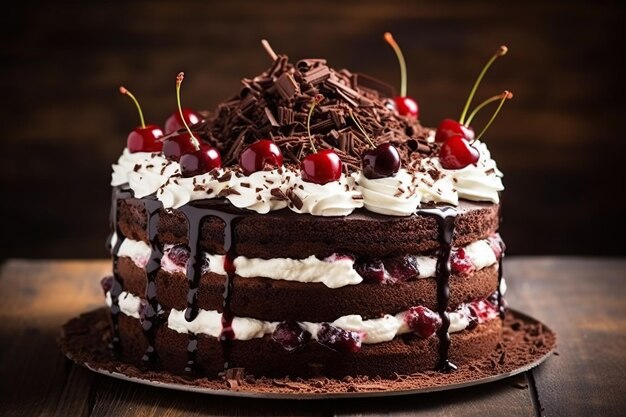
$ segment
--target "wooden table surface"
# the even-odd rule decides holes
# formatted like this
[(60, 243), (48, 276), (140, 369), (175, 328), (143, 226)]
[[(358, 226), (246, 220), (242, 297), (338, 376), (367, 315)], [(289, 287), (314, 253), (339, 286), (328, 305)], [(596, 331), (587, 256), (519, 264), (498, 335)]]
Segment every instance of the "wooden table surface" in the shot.
[(564, 257), (510, 258), (505, 259), (505, 273), (509, 287), (507, 297), (511, 306), (529, 314), (549, 325), (558, 335), (557, 353), (533, 371), (498, 382), (453, 391), (422, 395), (365, 399), (311, 401), (287, 401), (232, 398), (179, 392), (124, 382), (88, 371), (64, 358), (55, 341), (62, 323), (81, 312), (101, 306), (104, 302), (98, 280), (110, 270), (110, 262), (101, 260), (88, 261), (10, 260), (3, 265), (0, 277), (0, 416), (121, 416), (134, 415), (201, 416), (234, 415), (373, 416), (377, 415), (406, 416), (412, 415), (439, 416), (475, 415), (480, 417), (545, 415), (582, 416), (623, 416), (626, 412), (626, 301), (626, 259), (568, 258)]

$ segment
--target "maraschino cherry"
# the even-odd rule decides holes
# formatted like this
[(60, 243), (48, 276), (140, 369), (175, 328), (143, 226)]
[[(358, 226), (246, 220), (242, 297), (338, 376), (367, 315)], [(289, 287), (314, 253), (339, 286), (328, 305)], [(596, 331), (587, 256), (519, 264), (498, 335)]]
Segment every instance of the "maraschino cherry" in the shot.
[(413, 99), (407, 96), (407, 75), (405, 59), (399, 46), (393, 37), (391, 33), (387, 32), (384, 35), (385, 41), (392, 47), (398, 59), (401, 73), (401, 83), (400, 96), (394, 98), (396, 110), (400, 115), (418, 118), (419, 116), (419, 110), (417, 102)]
[(163, 141), (163, 145), (162, 152), (166, 159), (173, 161), (179, 161), (181, 155), (191, 153), (196, 150), (195, 146), (192, 142), (191, 136), (188, 132), (184, 132), (168, 138)]
[(138, 101), (133, 94), (124, 87), (120, 85), (119, 90), (121, 94), (126, 95), (135, 103), (140, 117), (141, 126), (136, 128), (128, 135), (127, 142), (127, 148), (131, 153), (140, 152), (159, 152), (162, 148), (162, 144), (158, 139), (164, 135), (162, 131), (157, 125), (145, 125), (145, 123), (142, 111)]
[(267, 168), (277, 168), (283, 164), (283, 156), (279, 147), (271, 140), (265, 139), (256, 142), (248, 146), (240, 153), (239, 160), (239, 164), (242, 170), (245, 175), (250, 175), (255, 172), (263, 170)]
[(369, 179), (377, 179), (394, 176), (399, 170), (401, 166), (401, 159), (397, 148), (389, 142), (380, 144), (377, 147), (350, 109), (350, 116), (356, 125), (369, 143), (371, 148), (364, 151), (362, 155), (362, 167), (364, 176)]
[(313, 111), (316, 105), (320, 103), (323, 99), (323, 95), (317, 95), (314, 99), (308, 114), (307, 125), (307, 129), (311, 147), (313, 153), (305, 157), (301, 163), (301, 171), (302, 177), (305, 181), (323, 185), (332, 181), (336, 181), (341, 177), (342, 169), (342, 164), (338, 155), (332, 149), (325, 149), (318, 152), (315, 146), (310, 130), (310, 122)]
[(442, 145), (440, 149), (439, 156), (440, 162), (443, 168), (448, 169), (460, 169), (478, 162), (480, 155), (478, 150), (474, 147), (461, 135), (455, 135), (448, 138)]
[(180, 72), (177, 77), (176, 82), (177, 105), (184, 125), (187, 130), (189, 137), (194, 148), (193, 152), (182, 154), (179, 161), (182, 177), (191, 177), (202, 174), (221, 167), (221, 157), (217, 149), (207, 144), (199, 142), (193, 134), (183, 116), (180, 97), (180, 88), (184, 77), (184, 73)]
[(192, 110), (188, 108), (182, 108), (182, 117), (180, 111), (175, 111), (166, 121), (164, 126), (165, 130), (165, 134), (169, 134), (178, 130), (184, 128), (183, 118), (188, 125), (193, 125), (201, 121), (201, 116)]
[[(474, 116), (471, 116), (466, 122), (465, 118), (478, 87), (487, 71), (497, 58), (506, 54), (508, 50), (507, 46), (502, 45), (485, 65), (479, 74), (469, 94), (458, 122), (452, 119), (444, 119), (440, 124), (437, 129), (435, 137), (435, 142), (443, 142), (450, 137), (457, 135), (460, 135), (464, 137), (468, 140), (474, 140), (474, 134), (473, 130), (470, 126), (470, 123)], [(491, 101), (481, 103), (473, 113), (475, 116), (475, 113)]]
[[(464, 135), (455, 135), (446, 139), (441, 146), (439, 156), (442, 167), (446, 169), (461, 169), (471, 164), (476, 164), (480, 157), (480, 153), (475, 147), (471, 146), (473, 142), (479, 140), (489, 128), (497, 116), (505, 101), (512, 98), (513, 94), (508, 91), (504, 91), (501, 95), (495, 97), (500, 99), (500, 103), (491, 118), (476, 138), (471, 143)], [(474, 111), (471, 116), (475, 115)], [(480, 104), (484, 106), (485, 104)]]

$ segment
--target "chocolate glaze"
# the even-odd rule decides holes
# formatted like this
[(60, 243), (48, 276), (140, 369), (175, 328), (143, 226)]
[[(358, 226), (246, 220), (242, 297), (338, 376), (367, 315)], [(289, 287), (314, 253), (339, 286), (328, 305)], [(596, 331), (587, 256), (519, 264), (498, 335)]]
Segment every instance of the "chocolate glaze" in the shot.
[(504, 319), (505, 315), (505, 307), (503, 299), (503, 296), (501, 288), (503, 276), (503, 264), (502, 260), (504, 256), (504, 253), (502, 253), (498, 262), (498, 279), (497, 298), (499, 313), (501, 319)]
[(146, 266), (146, 288), (145, 297), (147, 304), (143, 310), (142, 317), (142, 326), (148, 342), (148, 346), (142, 358), (143, 362), (156, 362), (157, 356), (154, 344), (156, 335), (157, 319), (159, 311), (159, 306), (157, 298), (156, 283), (156, 276), (161, 264), (161, 259), (163, 255), (160, 243), (159, 244), (157, 227), (159, 219), (159, 211), (162, 207), (161, 202), (154, 197), (148, 197), (143, 199), (147, 217), (147, 234), (151, 250), (151, 254), (148, 262)]
[[(119, 272), (119, 259), (118, 255), (119, 249), (123, 240), (123, 236), (119, 226), (118, 218), (119, 202), (124, 199), (132, 196), (132, 191), (118, 187), (114, 187), (112, 191), (112, 202), (110, 215), (111, 229), (112, 231), (107, 240), (106, 247), (111, 251), (112, 257), (113, 280), (110, 292), (112, 303), (110, 307), (113, 330), (113, 335), (110, 346), (114, 351), (119, 353), (121, 349), (119, 334), (119, 316), (120, 311), (119, 304), (119, 296), (123, 289), (123, 281)], [(113, 246), (113, 235), (116, 235), (116, 240)]]
[[(202, 221), (207, 217), (215, 216), (224, 222), (224, 247), (226, 254), (224, 268), (227, 273), (224, 285), (224, 298), (222, 320), (222, 332), (220, 337), (223, 347), (225, 359), (225, 369), (229, 362), (230, 342), (235, 338), (232, 329), (232, 319), (233, 315), (230, 308), (230, 301), (232, 293), (235, 268), (232, 261), (236, 256), (235, 249), (236, 243), (235, 222), (246, 213), (238, 209), (233, 209), (225, 200), (200, 200), (189, 203), (179, 209), (186, 217), (188, 225), (187, 235), (190, 254), (186, 273), (188, 282), (187, 307), (184, 318), (189, 322), (194, 320), (199, 313), (197, 294), (201, 276), (203, 260), (200, 255), (200, 233)], [(197, 347), (197, 336), (190, 333), (190, 337), (188, 345), (188, 359), (186, 371), (192, 372), (196, 369)]]
[(452, 248), (452, 241), (455, 228), (455, 222), (457, 214), (457, 210), (452, 207), (444, 207), (440, 209), (418, 209), (417, 214), (429, 215), (437, 220), (439, 231), (439, 240), (442, 247), (438, 250), (437, 257), (436, 275), (437, 283), (437, 298), (438, 312), (442, 321), (442, 325), (438, 331), (439, 343), (439, 356), (438, 369), (444, 372), (449, 372), (457, 369), (457, 367), (449, 361), (448, 356), (450, 341), (449, 327), (450, 323), (449, 315), (447, 311), (450, 297), (449, 279), (451, 274), (450, 259)]

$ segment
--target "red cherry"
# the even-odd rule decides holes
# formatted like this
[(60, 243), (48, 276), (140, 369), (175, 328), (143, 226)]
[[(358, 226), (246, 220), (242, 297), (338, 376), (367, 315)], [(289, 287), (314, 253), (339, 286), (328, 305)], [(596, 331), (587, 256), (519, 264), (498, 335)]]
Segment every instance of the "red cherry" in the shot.
[(338, 180), (340, 178), (342, 171), (342, 164), (338, 155), (333, 150), (325, 149), (316, 153), (310, 154), (301, 162), (301, 169), (302, 177), (305, 181), (320, 184), (325, 184), (329, 182)]
[(460, 135), (469, 141), (473, 140), (475, 135), (474, 131), (471, 127), (463, 125), (459, 122), (452, 119), (443, 119), (439, 125), (436, 132), (435, 139), (436, 142), (443, 142), (452, 136), (456, 135)]
[(191, 177), (202, 174), (221, 167), (221, 157), (217, 149), (207, 144), (200, 144), (200, 149), (186, 154), (182, 155), (179, 162), (182, 176), (185, 177)]
[(162, 130), (157, 125), (148, 125), (144, 127), (137, 127), (128, 135), (127, 142), (127, 147), (131, 153), (140, 152), (159, 152), (162, 148), (162, 142), (157, 140), (163, 136)]
[(462, 135), (456, 135), (447, 139), (442, 145), (439, 154), (440, 161), (443, 168), (448, 169), (461, 169), (471, 164), (475, 164), (479, 159), (480, 155), (478, 150), (472, 146), (470, 144)]
[(423, 338), (427, 338), (434, 334), (441, 326), (442, 323), (441, 318), (438, 314), (423, 306), (418, 306), (416, 307), (411, 307), (408, 311), (405, 317), (405, 320), (408, 326), (418, 335)]
[(240, 154), (239, 159), (239, 163), (245, 175), (250, 175), (255, 172), (263, 170), (267, 167), (280, 167), (283, 163), (283, 157), (280, 148), (271, 140), (263, 139), (265, 140), (260, 140), (246, 147)]
[(362, 162), (363, 172), (366, 178), (375, 179), (394, 176), (400, 168), (401, 164), (401, 160), (397, 148), (390, 143), (383, 143), (375, 148), (366, 150), (362, 156)]
[[(175, 111), (165, 122), (165, 133), (168, 134), (176, 131), (185, 127), (183, 122), (179, 111)], [(192, 110), (188, 108), (182, 108), (183, 117), (188, 125), (193, 125), (201, 121), (201, 116)]]
[(403, 116), (408, 116), (418, 118), (419, 116), (419, 110), (417, 102), (413, 99), (409, 97), (403, 96), (405, 97), (399, 96), (394, 98), (395, 106), (396, 104), (396, 109), (399, 114)]
[(191, 138), (191, 136), (187, 131), (178, 135), (171, 137), (167, 139), (162, 142), (163, 145), (162, 152), (167, 159), (174, 161), (179, 161), (180, 157), (185, 154), (192, 153), (196, 150), (195, 146)]

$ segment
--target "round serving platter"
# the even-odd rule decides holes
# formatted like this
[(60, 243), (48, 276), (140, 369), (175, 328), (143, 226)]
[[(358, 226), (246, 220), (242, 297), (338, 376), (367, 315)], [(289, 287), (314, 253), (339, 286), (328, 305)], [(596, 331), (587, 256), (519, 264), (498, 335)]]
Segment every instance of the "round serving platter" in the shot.
[(143, 371), (134, 366), (112, 358), (104, 342), (108, 326), (106, 319), (107, 310), (103, 308), (82, 315), (67, 322), (63, 327), (59, 342), (62, 350), (70, 360), (95, 372), (123, 380), (161, 388), (222, 396), (277, 399), (296, 399), (303, 400), (392, 396), (419, 394), (463, 388), (492, 382), (510, 377), (532, 369), (550, 357), (556, 346), (556, 335), (545, 324), (520, 312), (510, 309), (505, 316), (502, 343), (490, 357), (460, 366), (458, 370), (450, 373), (431, 371), (389, 379), (358, 377), (340, 380), (325, 378), (303, 379), (238, 377), (214, 379), (201, 378), (196, 379), (173, 375), (163, 371)]

